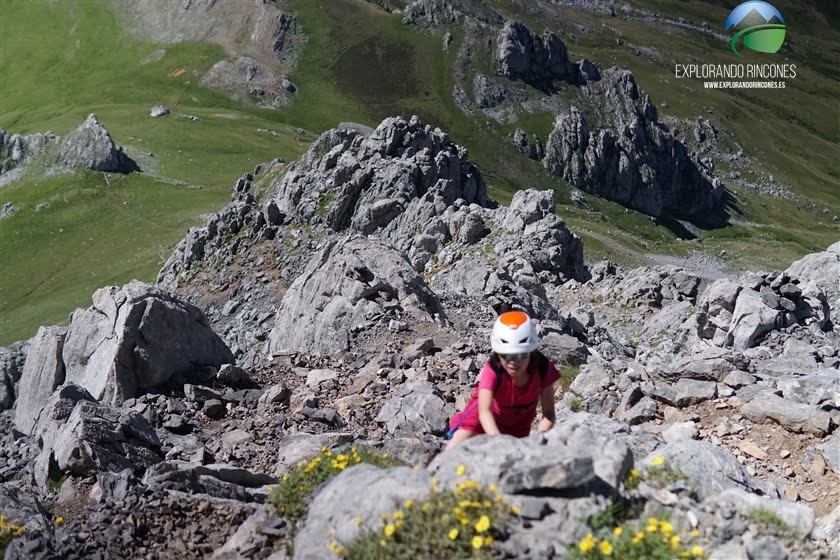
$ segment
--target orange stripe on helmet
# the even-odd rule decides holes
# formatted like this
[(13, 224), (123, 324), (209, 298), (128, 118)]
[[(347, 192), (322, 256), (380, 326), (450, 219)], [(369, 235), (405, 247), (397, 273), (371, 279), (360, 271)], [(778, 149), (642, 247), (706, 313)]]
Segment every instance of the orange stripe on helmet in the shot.
[(529, 318), (527, 314), (519, 311), (509, 311), (499, 316), (499, 321), (506, 326), (514, 330), (517, 329), (527, 322)]

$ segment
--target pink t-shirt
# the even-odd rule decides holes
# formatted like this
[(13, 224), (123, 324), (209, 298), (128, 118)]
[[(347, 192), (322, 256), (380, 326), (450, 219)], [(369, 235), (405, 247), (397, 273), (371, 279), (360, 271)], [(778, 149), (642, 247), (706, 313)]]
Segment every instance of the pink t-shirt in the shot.
[(535, 419), (541, 393), (544, 388), (551, 385), (559, 379), (559, 373), (553, 364), (548, 360), (547, 371), (541, 376), (534, 366), (530, 367), (530, 376), (525, 386), (516, 387), (512, 377), (504, 372), (499, 383), (496, 374), (488, 362), (480, 373), (479, 381), (465, 410), (454, 416), (450, 422), (450, 428), (464, 429), (474, 433), (485, 433), (479, 421), (477, 404), (478, 392), (482, 389), (493, 391), (492, 411), (498, 427), (501, 433), (525, 438), (530, 432), (531, 425)]

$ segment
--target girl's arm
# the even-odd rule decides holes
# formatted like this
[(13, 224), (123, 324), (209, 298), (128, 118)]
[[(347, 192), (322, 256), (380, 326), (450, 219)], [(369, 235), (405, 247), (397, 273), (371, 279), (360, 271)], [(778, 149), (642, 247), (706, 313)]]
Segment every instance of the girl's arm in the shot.
[(486, 389), (480, 389), (478, 397), (478, 410), (480, 423), (485, 433), (491, 435), (500, 435), (492, 410), (493, 391)]
[[(550, 430), (555, 425), (555, 410), (554, 389), (553, 384), (550, 384), (541, 390), (540, 399), (543, 417), (540, 422), (538, 427), (538, 431), (543, 432)], [(479, 396), (479, 408), (480, 406), (480, 394)]]

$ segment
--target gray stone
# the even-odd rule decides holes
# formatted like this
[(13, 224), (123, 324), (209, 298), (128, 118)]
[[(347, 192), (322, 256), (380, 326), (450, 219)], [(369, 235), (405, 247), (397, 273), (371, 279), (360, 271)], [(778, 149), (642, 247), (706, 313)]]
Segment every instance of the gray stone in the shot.
[(290, 351), (331, 354), (348, 350), (354, 337), (353, 330), (357, 325), (366, 323), (368, 315), (384, 313), (381, 302), (394, 299), (400, 302), (404, 309), (414, 309), (417, 315), (428, 319), (443, 317), (443, 311), (436, 296), (414, 270), (404, 256), (380, 241), (359, 236), (351, 236), (339, 241), (332, 241), (312, 259), (303, 274), (296, 279), (289, 288), (276, 314), (275, 325), (271, 332), (266, 350), (272, 354)]
[(769, 391), (763, 391), (741, 406), (740, 413), (745, 417), (759, 424), (771, 420), (777, 423), (790, 432), (799, 433), (807, 433), (822, 437), (831, 432), (831, 415), (814, 407), (782, 398)]
[(15, 430), (28, 435), (34, 426), (44, 404), (56, 388), (65, 381), (65, 370), (62, 354), (67, 328), (54, 327), (40, 327), (36, 335), (31, 339), (20, 379), (14, 419)]
[(674, 388), (676, 395), (675, 405), (681, 408), (706, 401), (715, 398), (717, 394), (716, 383), (709, 381), (705, 381), (685, 378), (678, 380)]
[(672, 443), (687, 440), (696, 440), (699, 436), (699, 431), (696, 424), (693, 422), (679, 422), (667, 426), (662, 432), (662, 438), (668, 443)]
[(728, 330), (728, 343), (736, 349), (742, 351), (754, 346), (758, 339), (770, 331), (779, 326), (781, 317), (779, 312), (768, 307), (762, 302), (758, 293), (752, 290), (742, 290), (738, 295), (731, 323)]
[(206, 366), (219, 366), (233, 361), (233, 356), (225, 344), (211, 329), (202, 312), (188, 303), (156, 287), (134, 281), (120, 288), (109, 287), (98, 290), (93, 296), (94, 305), (89, 309), (75, 311), (72, 315), (63, 350), (67, 381), (83, 386), (96, 398), (108, 403), (120, 404), (125, 399), (134, 397), (138, 390), (157, 386), (167, 381), (175, 374), (186, 374)]
[(501, 480), (501, 487), (504, 492), (511, 494), (535, 492), (542, 490), (560, 490), (585, 487), (595, 476), (592, 457), (565, 456), (552, 454), (541, 461), (537, 459), (512, 466)]
[(222, 383), (229, 386), (234, 386), (240, 382), (248, 380), (248, 374), (240, 367), (230, 364), (223, 364), (219, 369), (217, 375), (217, 379)]
[(661, 456), (665, 457), (665, 468), (677, 469), (689, 477), (691, 484), (696, 485), (701, 497), (712, 496), (730, 488), (767, 490), (762, 483), (749, 475), (747, 471), (727, 449), (705, 441), (683, 440), (664, 445), (642, 460), (643, 464), (650, 465), (654, 457)]
[(446, 403), (432, 384), (424, 381), (417, 381), (409, 384), (394, 397), (386, 401), (376, 418), (376, 422), (382, 424), (391, 435), (398, 435), (402, 433), (429, 433), (437, 435), (444, 434), (448, 429), (448, 418), (454, 413), (454, 409)]
[[(365, 530), (378, 530), (381, 526), (380, 515), (393, 513), (395, 504), (401, 504), (410, 499), (418, 503), (424, 500), (431, 490), (431, 475), (425, 471), (402, 467), (382, 469), (366, 464), (360, 464), (347, 469), (329, 481), (316, 495), (310, 505), (303, 526), (294, 541), (294, 558), (302, 560), (317, 558), (325, 560), (339, 558), (328, 546), (331, 540), (345, 546)], [(330, 530), (330, 538), (324, 538)], [(357, 526), (357, 517), (362, 520)]]

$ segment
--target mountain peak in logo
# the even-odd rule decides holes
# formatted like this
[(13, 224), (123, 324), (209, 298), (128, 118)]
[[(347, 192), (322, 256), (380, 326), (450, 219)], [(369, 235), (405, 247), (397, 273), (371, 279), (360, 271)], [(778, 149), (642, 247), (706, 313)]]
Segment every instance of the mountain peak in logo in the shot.
[(752, 0), (741, 4), (732, 11), (726, 21), (725, 30), (735, 32), (730, 42), (732, 51), (741, 56), (737, 49), (739, 41), (746, 47), (752, 50), (768, 53), (774, 53), (779, 50), (784, 41), (786, 30), (783, 17), (775, 7), (765, 1)]

